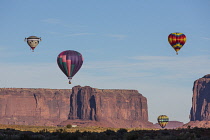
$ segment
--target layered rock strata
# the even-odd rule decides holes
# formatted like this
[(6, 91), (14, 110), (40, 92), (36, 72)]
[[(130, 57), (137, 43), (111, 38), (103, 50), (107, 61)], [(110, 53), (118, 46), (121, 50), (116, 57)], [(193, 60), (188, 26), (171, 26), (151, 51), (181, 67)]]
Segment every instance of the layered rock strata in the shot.
[(83, 87), (79, 86), (75, 86), (72, 90), (66, 89), (37, 89), (15, 88), (0, 88), (0, 124), (10, 124), (33, 125), (61, 125), (74, 124), (84, 126), (92, 126), (94, 125), (108, 127), (120, 127), (124, 128), (133, 127), (152, 127), (152, 123), (148, 122), (148, 118), (147, 99), (141, 94), (136, 90), (118, 90), (100, 89), (92, 88), (88, 86)]

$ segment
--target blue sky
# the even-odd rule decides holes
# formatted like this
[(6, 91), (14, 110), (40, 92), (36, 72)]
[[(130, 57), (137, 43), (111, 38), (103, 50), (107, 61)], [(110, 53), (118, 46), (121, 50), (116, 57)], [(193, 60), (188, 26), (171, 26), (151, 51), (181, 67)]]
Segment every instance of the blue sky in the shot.
[[(210, 25), (210, 0), (178, 0), (174, 1), (164, 0), (159, 1), (151, 0), (134, 0), (130, 1), (126, 0), (105, 1), (93, 0), (64, 0), (60, 1), (54, 0), (38, 0), (34, 1), (30, 0), (26, 1), (22, 0), (2, 0), (0, 6), (0, 62), (1, 66), (0, 73), (0, 87), (31, 88), (41, 88), (64, 89), (72, 88), (74, 85), (89, 86), (101, 89), (136, 89), (147, 98), (148, 102), (149, 116), (149, 121), (156, 123), (156, 119), (158, 115), (165, 114), (169, 116), (170, 120), (175, 120), (187, 123), (189, 120), (189, 115), (191, 106), (193, 82), (197, 79), (205, 75), (210, 73)], [(58, 54), (65, 50), (75, 50), (81, 53), (85, 59), (82, 68), (74, 77), (72, 81), (72, 85), (68, 85), (68, 80), (58, 67), (56, 60)], [(168, 42), (168, 35), (173, 32), (183, 32), (187, 37), (187, 42), (177, 55)], [(43, 38), (35, 50), (35, 53), (31, 51), (24, 39), (24, 38), (33, 35)]]

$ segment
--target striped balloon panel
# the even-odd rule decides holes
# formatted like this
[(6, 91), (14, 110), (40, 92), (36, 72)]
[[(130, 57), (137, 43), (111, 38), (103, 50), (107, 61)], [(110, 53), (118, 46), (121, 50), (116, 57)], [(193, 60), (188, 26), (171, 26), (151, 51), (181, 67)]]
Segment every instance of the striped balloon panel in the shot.
[(81, 67), (83, 63), (83, 59), (82, 55), (78, 52), (77, 51), (67, 50), (68, 51), (64, 51), (59, 54), (57, 58), (57, 63), (59, 67), (62, 71), (68, 78), (72, 78), (79, 70)]
[(27, 39), (27, 43), (31, 48), (33, 51), (39, 43), (39, 39)]
[(175, 50), (176, 52), (180, 50), (182, 48), (186, 41), (186, 36), (182, 33), (172, 33), (168, 36), (168, 40), (170, 44)]
[(163, 128), (166, 126), (169, 120), (169, 118), (165, 115), (160, 115), (157, 120), (160, 126)]

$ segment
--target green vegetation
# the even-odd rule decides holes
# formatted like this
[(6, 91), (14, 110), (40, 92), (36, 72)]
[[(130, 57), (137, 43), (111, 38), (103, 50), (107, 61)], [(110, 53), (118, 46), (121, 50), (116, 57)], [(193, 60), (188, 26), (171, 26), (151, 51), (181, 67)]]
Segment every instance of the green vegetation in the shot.
[(164, 140), (209, 140), (210, 138), (210, 128), (196, 128), (196, 127), (191, 129), (187, 128), (188, 129), (158, 129), (154, 130), (150, 129), (128, 129), (122, 128), (118, 129), (114, 128), (90, 127), (78, 127), (76, 128), (70, 127), (71, 125), (64, 127), (56, 127), (34, 126), (11, 125), (10, 125), (0, 125), (0, 140), (56, 140), (110, 140)]
[(73, 125), (69, 124), (65, 127), (70, 128), (72, 128), (72, 126)]

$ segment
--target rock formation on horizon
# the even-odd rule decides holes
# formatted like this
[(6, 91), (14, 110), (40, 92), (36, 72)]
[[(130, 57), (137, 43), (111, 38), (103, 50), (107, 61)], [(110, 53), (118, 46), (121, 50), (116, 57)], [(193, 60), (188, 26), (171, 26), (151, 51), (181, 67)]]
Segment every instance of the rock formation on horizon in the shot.
[(190, 113), (190, 121), (210, 121), (210, 74), (208, 74), (203, 77), (199, 79), (194, 82), (193, 91), (192, 103), (192, 107)]
[(62, 121), (66, 120), (69, 112), (69, 96), (71, 92), (71, 90), (61, 89), (63, 90), (51, 89), (41, 89), (19, 88), (1, 88), (0, 91), (0, 124), (8, 124), (29, 125), (54, 125), (61, 122)]
[(83, 87), (79, 86), (76, 86), (71, 89), (46, 89), (12, 88), (0, 88), (0, 123), (3, 124), (35, 125), (61, 125), (74, 124), (84, 126), (120, 127), (123, 128), (135, 127), (150, 128), (154, 125), (148, 121), (147, 99), (143, 96), (136, 90), (118, 90), (100, 89), (92, 88), (88, 86)]
[(77, 86), (72, 89), (72, 93), (70, 99), (70, 112), (68, 118), (70, 120), (86, 120), (100, 122), (103, 126), (122, 127), (147, 127), (147, 125), (151, 125), (151, 123), (148, 123), (147, 99), (143, 96), (136, 90), (103, 90), (92, 88), (88, 86), (84, 87)]
[[(183, 122), (177, 121), (169, 121), (168, 124), (163, 128), (166, 129), (175, 129), (183, 126), (185, 124)], [(156, 127), (154, 128), (162, 129), (158, 123), (157, 123), (153, 125)]]

